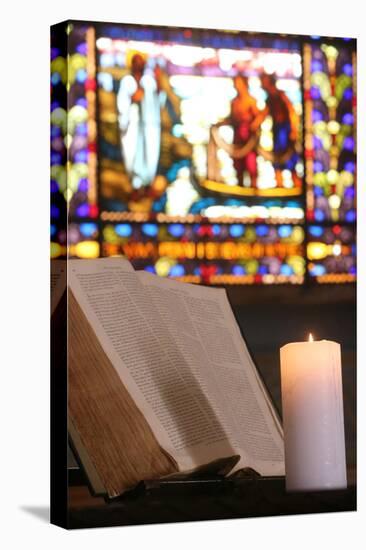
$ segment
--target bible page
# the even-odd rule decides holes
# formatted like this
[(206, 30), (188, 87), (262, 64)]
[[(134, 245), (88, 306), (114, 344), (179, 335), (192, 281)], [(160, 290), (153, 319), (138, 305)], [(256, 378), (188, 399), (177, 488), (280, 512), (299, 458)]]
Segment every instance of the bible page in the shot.
[(234, 454), (241, 454), (241, 460), (234, 469), (250, 466), (263, 475), (284, 475), (283, 433), (281, 426), (255, 366), (243, 339), (224, 290), (183, 283), (161, 278), (141, 271), (138, 276), (147, 289), (167, 328), (183, 361), (184, 367), (182, 374), (191, 392), (200, 402), (212, 429), (217, 430), (217, 435), (229, 440)]

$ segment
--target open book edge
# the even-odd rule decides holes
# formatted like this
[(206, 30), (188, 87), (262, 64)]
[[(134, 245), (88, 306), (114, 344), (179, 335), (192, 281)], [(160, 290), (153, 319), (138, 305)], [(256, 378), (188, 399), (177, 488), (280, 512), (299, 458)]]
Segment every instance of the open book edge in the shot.
[(160, 446), (144, 416), (120, 380), (94, 332), (71, 291), (68, 291), (69, 332), (72, 336), (68, 342), (68, 365), (69, 385), (68, 402), (72, 441), (96, 494), (106, 492), (109, 497), (114, 497), (133, 487), (143, 479), (154, 476), (159, 477), (178, 472), (178, 468), (174, 459)]

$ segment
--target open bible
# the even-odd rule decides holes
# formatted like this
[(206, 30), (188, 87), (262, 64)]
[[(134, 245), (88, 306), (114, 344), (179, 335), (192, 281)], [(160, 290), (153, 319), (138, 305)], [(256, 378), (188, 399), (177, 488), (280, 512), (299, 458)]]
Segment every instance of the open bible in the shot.
[(91, 260), (72, 260), (68, 262), (68, 420), (71, 439), (95, 492), (115, 497), (132, 488), (141, 480), (158, 478), (194, 469), (224, 457), (241, 456), (234, 469), (250, 467), (262, 475), (284, 475), (283, 435), (280, 421), (241, 334), (224, 289), (199, 286), (162, 278), (143, 271), (135, 271), (127, 260), (120, 258)]

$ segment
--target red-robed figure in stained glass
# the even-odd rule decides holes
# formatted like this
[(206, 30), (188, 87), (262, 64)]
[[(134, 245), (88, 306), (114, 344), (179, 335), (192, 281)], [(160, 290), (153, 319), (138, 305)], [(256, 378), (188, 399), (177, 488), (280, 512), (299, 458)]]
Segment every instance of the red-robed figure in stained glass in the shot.
[(263, 89), (267, 92), (267, 97), (266, 106), (262, 113), (263, 120), (269, 114), (272, 119), (273, 143), (273, 166), (275, 170), (276, 182), (278, 187), (283, 187), (283, 181), (282, 170), (286, 168), (290, 170), (293, 174), (295, 186), (301, 186), (301, 181), (296, 174), (294, 170), (298, 157), (296, 150), (296, 143), (298, 138), (299, 126), (299, 118), (291, 102), (284, 91), (277, 88), (275, 78), (271, 75), (264, 74), (261, 80)]
[[(243, 178), (246, 173), (249, 175), (251, 188), (256, 188), (257, 184), (257, 149), (259, 138), (259, 127), (263, 120), (262, 112), (258, 109), (256, 101), (249, 93), (248, 82), (248, 78), (240, 74), (234, 77), (233, 83), (237, 94), (231, 102), (230, 111), (230, 115), (225, 119), (214, 125), (211, 129), (211, 133), (216, 146), (225, 150), (233, 160), (233, 164), (235, 169), (239, 186), (244, 186)], [(219, 134), (218, 128), (224, 125), (228, 125), (232, 127), (233, 131), (233, 140), (232, 144), (227, 143)]]
[[(241, 75), (237, 75), (234, 79), (234, 85), (238, 95), (231, 101), (231, 122), (233, 127), (234, 135), (233, 139), (234, 149), (238, 146), (249, 143), (251, 137), (257, 132), (259, 125), (259, 118), (261, 113), (257, 106), (256, 101), (249, 93), (247, 78)], [(243, 151), (243, 155), (234, 155), (233, 162), (236, 171), (239, 185), (243, 185), (243, 177), (246, 170), (249, 175), (251, 183), (251, 187), (256, 187), (257, 175), (257, 154), (254, 146), (247, 152)]]

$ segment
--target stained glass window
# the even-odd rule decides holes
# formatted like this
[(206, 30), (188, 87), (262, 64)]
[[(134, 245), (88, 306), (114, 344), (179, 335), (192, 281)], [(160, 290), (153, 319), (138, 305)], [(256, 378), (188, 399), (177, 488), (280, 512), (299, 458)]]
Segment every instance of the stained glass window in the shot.
[[(325, 39), (225, 31), (97, 24), (93, 25), (71, 24), (67, 28), (69, 57), (53, 47), (51, 68), (52, 98), (52, 188), (54, 195), (52, 229), (56, 253), (68, 252), (75, 257), (125, 255), (138, 268), (183, 280), (211, 284), (263, 284), (316, 282), (348, 282), (355, 279), (356, 77), (355, 40)], [(63, 200), (67, 204), (70, 221), (68, 237), (58, 231), (57, 212)], [(57, 102), (63, 87), (68, 91), (68, 126)]]
[(307, 250), (309, 262), (309, 276), (320, 282), (338, 282), (355, 280), (355, 243), (354, 226), (356, 218), (356, 52), (345, 45), (319, 41), (304, 46), (305, 146), (307, 193), (307, 220), (324, 225), (309, 225), (309, 240)]
[[(96, 128), (95, 65), (94, 57), (95, 43), (95, 28), (69, 23), (62, 33), (58, 27), (54, 32), (51, 51), (51, 256), (56, 257), (65, 255), (68, 248), (71, 254), (82, 257), (98, 257), (100, 250), (97, 230), (90, 233), (90, 247), (82, 229), (76, 235), (74, 226), (70, 225), (66, 233), (65, 221), (67, 215), (76, 220), (94, 220), (98, 218), (97, 186), (96, 175), (97, 166), (96, 149)], [(77, 246), (76, 240), (84, 243)], [(84, 252), (89, 249), (89, 255)]]
[[(277, 47), (267, 50), (253, 47), (251, 39), (243, 48), (242, 38), (232, 36), (229, 49), (227, 36), (207, 36), (204, 45), (197, 45), (201, 40), (187, 36), (185, 45), (155, 40), (136, 42), (126, 28), (120, 28), (120, 38), (97, 38), (97, 48), (99, 56), (98, 93), (100, 108), (100, 179), (103, 211), (136, 212), (145, 219), (158, 214), (161, 221), (192, 216), (223, 220), (230, 218), (248, 221), (260, 219), (277, 222), (285, 218), (296, 221), (304, 216), (301, 200), (303, 178), (302, 141), (301, 54), (297, 43), (285, 44), (292, 50), (282, 51)], [(142, 100), (135, 94), (143, 94)]]
[(354, 222), (356, 218), (355, 201), (356, 144), (355, 133), (356, 108), (355, 87), (355, 56), (352, 50), (325, 44), (305, 45), (304, 52), (305, 78), (304, 84), (305, 94), (306, 123), (305, 150), (307, 169), (307, 216), (310, 221)]

